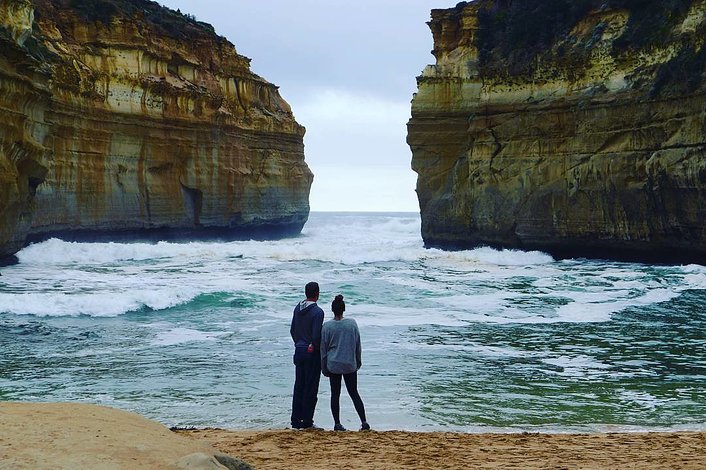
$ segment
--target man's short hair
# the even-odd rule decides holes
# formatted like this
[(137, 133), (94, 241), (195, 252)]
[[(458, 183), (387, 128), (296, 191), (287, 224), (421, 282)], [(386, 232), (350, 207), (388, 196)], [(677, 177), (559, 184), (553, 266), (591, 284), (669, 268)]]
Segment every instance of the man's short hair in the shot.
[(305, 292), (306, 296), (308, 299), (312, 299), (319, 295), (320, 292), (318, 283), (316, 282), (310, 282), (306, 284), (305, 288)]

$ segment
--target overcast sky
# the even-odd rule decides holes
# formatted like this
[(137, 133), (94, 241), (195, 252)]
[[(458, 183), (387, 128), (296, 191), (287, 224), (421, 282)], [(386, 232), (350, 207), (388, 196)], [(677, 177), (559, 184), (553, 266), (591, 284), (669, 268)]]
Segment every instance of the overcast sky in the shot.
[(406, 143), (406, 124), (410, 115), (410, 101), (416, 89), (416, 78), (427, 64), (434, 63), (432, 38), (427, 24), (431, 9), (453, 7), (457, 1), (439, 0), (182, 0), (159, 0), (163, 5), (194, 15), (198, 20), (213, 24), (217, 33), (231, 40), (239, 53), (252, 59), (251, 68), (257, 74), (280, 87), (280, 93), (291, 106), (297, 121), (306, 127), (305, 146), (306, 160), (315, 176), (310, 198), (312, 211), (419, 211), (415, 192), (416, 174), (410, 169), (411, 153)]

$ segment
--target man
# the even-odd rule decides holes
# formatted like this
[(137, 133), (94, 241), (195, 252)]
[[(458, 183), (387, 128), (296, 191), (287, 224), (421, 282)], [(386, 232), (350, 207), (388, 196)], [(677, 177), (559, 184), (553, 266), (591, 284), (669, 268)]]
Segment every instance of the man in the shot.
[(319, 285), (315, 282), (309, 282), (305, 287), (306, 299), (302, 301), (295, 307), (290, 329), (290, 333), (295, 345), (294, 361), (296, 373), (293, 395), (292, 407), (291, 424), (294, 429), (308, 429), (315, 428), (313, 420), (316, 405), (321, 372), (320, 349), (321, 331), (325, 312), (316, 304), (319, 298)]

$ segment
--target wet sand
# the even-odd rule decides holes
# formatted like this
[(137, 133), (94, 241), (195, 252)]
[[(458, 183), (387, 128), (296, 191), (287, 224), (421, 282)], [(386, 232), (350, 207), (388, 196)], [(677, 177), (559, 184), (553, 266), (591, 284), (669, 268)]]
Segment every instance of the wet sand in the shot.
[(380, 432), (347, 432), (279, 430), (251, 432), (206, 429), (179, 432), (206, 442), (222, 452), (242, 458), (259, 470), (297, 468), (310, 470), (323, 469), (467, 469), (471, 468), (502, 469), (706, 469), (706, 432), (573, 434), (466, 434), (439, 432), (425, 433), (392, 431)]

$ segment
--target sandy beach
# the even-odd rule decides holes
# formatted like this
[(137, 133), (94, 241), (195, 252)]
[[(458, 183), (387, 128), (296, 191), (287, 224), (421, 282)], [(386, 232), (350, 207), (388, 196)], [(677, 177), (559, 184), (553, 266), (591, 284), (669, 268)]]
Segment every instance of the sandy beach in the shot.
[(442, 432), (425, 433), (396, 431), (370, 432), (297, 431), (291, 430), (236, 431), (213, 429), (170, 431), (166, 426), (132, 413), (95, 405), (67, 403), (0, 403), (0, 469), (133, 470), (249, 468), (235, 465), (241, 459), (259, 470), (293, 468), (316, 469), (409, 469), (432, 468), (457, 469), (479, 468), (492, 469), (706, 469), (706, 432), (571, 434), (469, 434)]
[(466, 469), (473, 468), (498, 469), (706, 469), (706, 432), (575, 434), (466, 434), (439, 432), (425, 433), (392, 431), (380, 432), (350, 432), (278, 430), (254, 432), (215, 430), (181, 431), (181, 433), (202, 440), (223, 452), (243, 458), (258, 469), (304, 468), (308, 470), (329, 469), (421, 469), (425, 468)]

